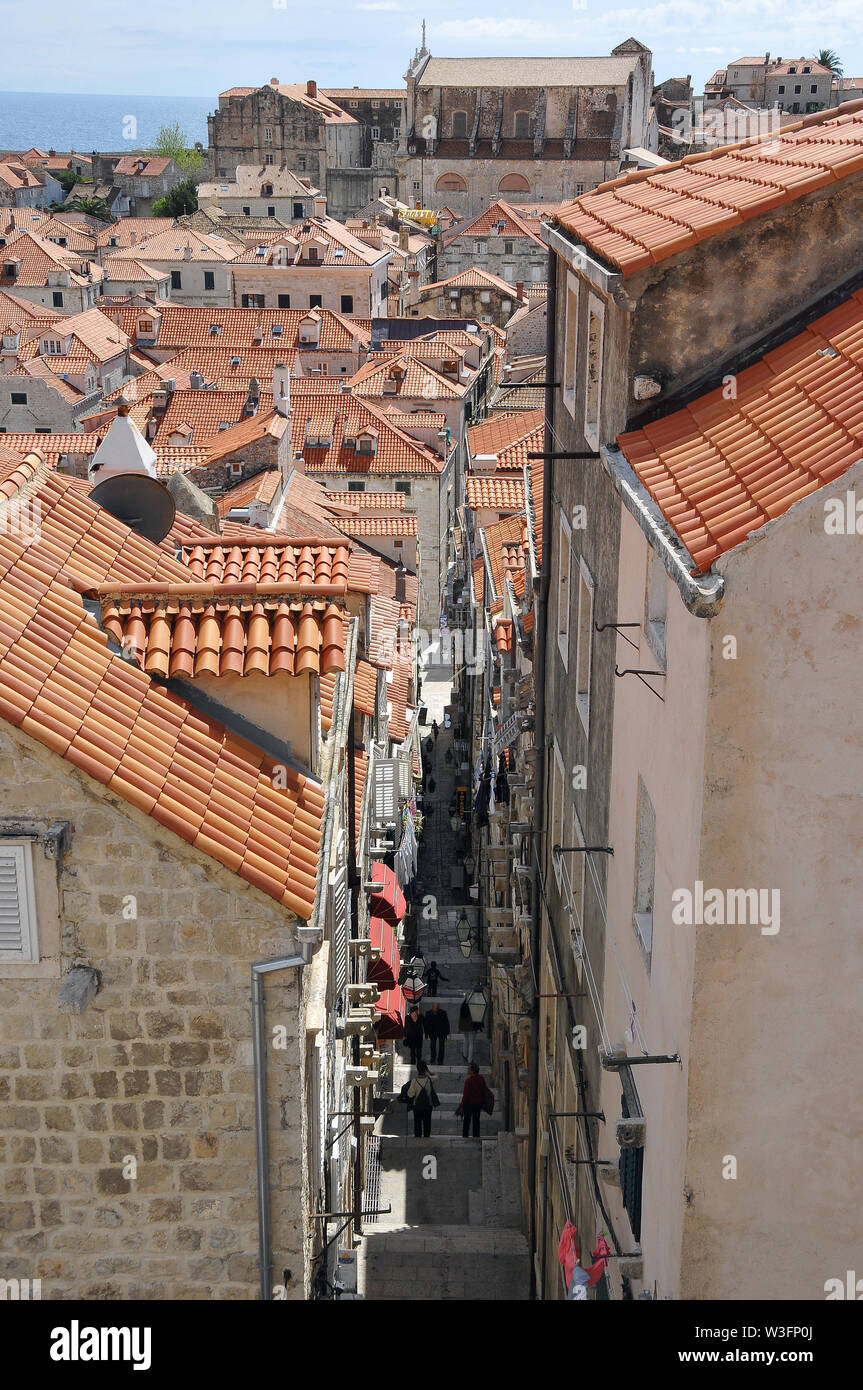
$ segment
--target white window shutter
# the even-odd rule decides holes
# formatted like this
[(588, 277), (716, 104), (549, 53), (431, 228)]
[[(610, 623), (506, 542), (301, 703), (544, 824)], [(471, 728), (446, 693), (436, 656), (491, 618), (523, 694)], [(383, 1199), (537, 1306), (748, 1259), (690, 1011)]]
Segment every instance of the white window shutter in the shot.
[(374, 819), (376, 825), (392, 824), (397, 820), (399, 783), (398, 759), (379, 759), (374, 762), (374, 795), (373, 799)]
[(340, 995), (348, 983), (349, 934), (350, 930), (349, 896), (347, 884), (347, 868), (343, 867), (330, 876), (330, 939), (332, 944), (334, 967), (334, 986), (336, 997)]
[(35, 895), (32, 862), (32, 847), (28, 844), (1, 844), (0, 849), (0, 963), (38, 962), (39, 958), (35, 908)]
[(409, 750), (407, 754), (399, 758), (398, 762), (399, 766), (399, 788), (400, 796), (406, 799), (410, 798), (412, 788), (411, 769), (411, 756)]

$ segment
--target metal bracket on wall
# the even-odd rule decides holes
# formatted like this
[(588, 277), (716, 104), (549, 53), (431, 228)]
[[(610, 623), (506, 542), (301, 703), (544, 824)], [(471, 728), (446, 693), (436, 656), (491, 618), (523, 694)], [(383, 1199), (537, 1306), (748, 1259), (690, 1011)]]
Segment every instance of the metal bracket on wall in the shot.
[(641, 622), (631, 622), (625, 623), (609, 622), (607, 623), (594, 623), (594, 629), (598, 634), (608, 629), (613, 629), (631, 646), (637, 651), (639, 649), (638, 644), (634, 642), (621, 631), (622, 628), (641, 628)]
[(631, 674), (635, 674), (642, 684), (664, 703), (666, 698), (652, 687), (642, 677), (647, 676), (666, 678), (666, 673), (661, 671), (654, 671), (632, 668), (621, 670), (615, 664), (615, 677), (621, 677)]

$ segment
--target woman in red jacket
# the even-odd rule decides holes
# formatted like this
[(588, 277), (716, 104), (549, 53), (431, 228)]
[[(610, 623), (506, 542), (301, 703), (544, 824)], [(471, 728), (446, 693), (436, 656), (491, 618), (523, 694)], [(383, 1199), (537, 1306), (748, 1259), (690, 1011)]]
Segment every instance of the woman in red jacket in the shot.
[(462, 1136), (467, 1138), (472, 1127), (472, 1137), (480, 1138), (480, 1117), (487, 1091), (486, 1082), (480, 1074), (479, 1066), (472, 1061), (468, 1068), (468, 1075), (464, 1085), (459, 1111), (463, 1118)]

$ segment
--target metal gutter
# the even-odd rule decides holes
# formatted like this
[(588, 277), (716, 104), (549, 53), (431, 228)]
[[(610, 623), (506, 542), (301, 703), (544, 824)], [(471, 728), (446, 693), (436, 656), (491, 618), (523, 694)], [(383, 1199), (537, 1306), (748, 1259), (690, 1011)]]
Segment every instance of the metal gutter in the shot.
[(601, 448), (602, 463), (628, 510), (636, 520), (654, 551), (660, 556), (669, 574), (676, 583), (686, 608), (696, 616), (706, 618), (715, 616), (720, 611), (725, 591), (725, 578), (712, 570), (702, 575), (692, 573), (698, 566), (658, 505), (638, 478), (625, 456), (616, 446), (608, 445)]

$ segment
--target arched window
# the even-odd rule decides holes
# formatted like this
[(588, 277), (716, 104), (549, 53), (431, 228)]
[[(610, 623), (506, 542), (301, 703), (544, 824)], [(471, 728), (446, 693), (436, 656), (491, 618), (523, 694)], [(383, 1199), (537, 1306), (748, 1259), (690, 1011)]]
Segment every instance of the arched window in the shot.
[(530, 186), (528, 181), (523, 175), (512, 173), (503, 177), (500, 181), (498, 187), (498, 191), (502, 193), (507, 192), (511, 192), (530, 193)]
[(528, 112), (524, 111), (519, 111), (515, 113), (514, 124), (514, 135), (516, 139), (530, 139), (530, 117)]
[(466, 184), (464, 179), (459, 175), (455, 173), (448, 173), (441, 176), (437, 181), (435, 187), (435, 191), (461, 192), (466, 191)]
[(463, 111), (457, 111), (453, 113), (452, 122), (452, 138), (457, 139), (463, 139), (467, 137), (467, 113)]

